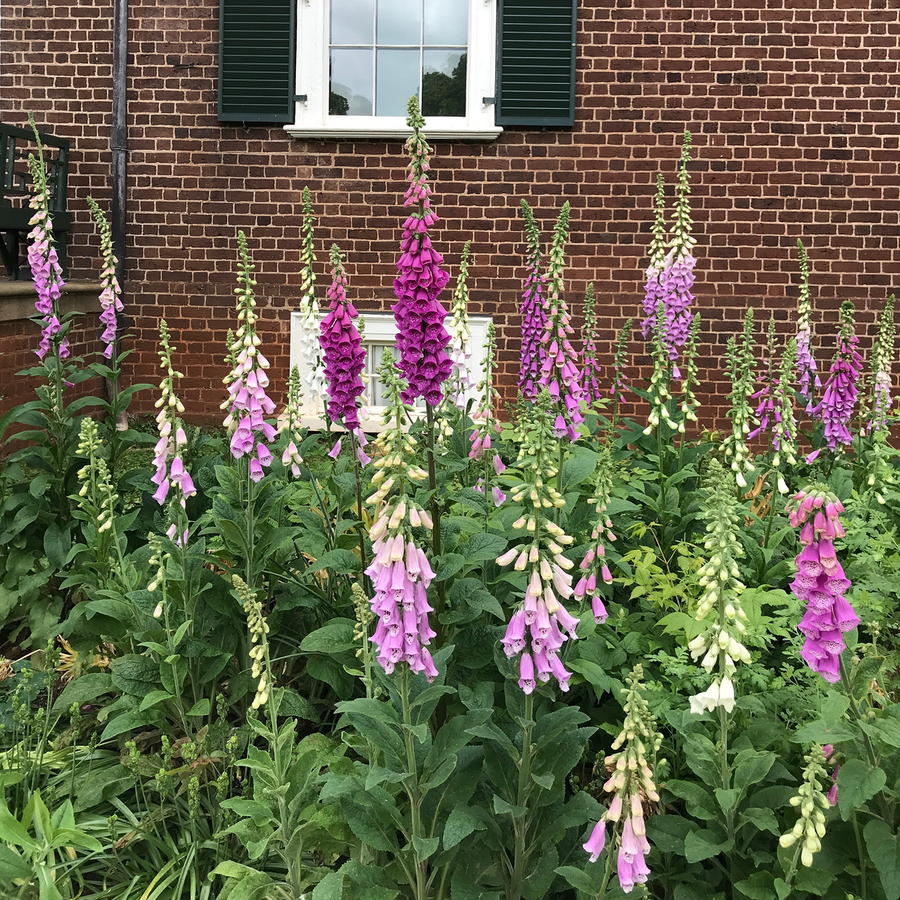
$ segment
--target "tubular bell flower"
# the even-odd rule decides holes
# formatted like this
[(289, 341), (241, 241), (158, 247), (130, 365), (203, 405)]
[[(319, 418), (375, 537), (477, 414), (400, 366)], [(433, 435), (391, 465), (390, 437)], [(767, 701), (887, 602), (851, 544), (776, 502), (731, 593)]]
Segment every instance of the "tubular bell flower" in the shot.
[(316, 258), (313, 248), (315, 217), (308, 187), (303, 188), (303, 209), (301, 251), (301, 296), (299, 306), (300, 332), (299, 337), (300, 351), (308, 367), (307, 385), (310, 398), (313, 402), (325, 392), (325, 377), (320, 340), (319, 306), (315, 296), (315, 276), (313, 265)]
[(612, 745), (613, 753), (605, 758), (605, 771), (610, 774), (602, 789), (613, 796), (608, 809), (597, 823), (583, 848), (590, 856), (590, 862), (596, 862), (605, 845), (607, 822), (614, 830), (621, 821), (621, 828), (617, 861), (617, 872), (622, 890), (628, 894), (637, 883), (645, 883), (650, 872), (644, 857), (651, 850), (645, 834), (644, 804), (660, 801), (647, 755), (648, 747), (656, 755), (663, 740), (656, 727), (656, 723), (642, 694), (642, 666), (638, 663), (627, 677), (624, 710), (626, 714), (622, 730)]
[(666, 347), (666, 322), (663, 304), (660, 302), (657, 309), (656, 326), (652, 333), (651, 341), (653, 360), (653, 369), (648, 390), (648, 398), (651, 408), (648, 417), (648, 423), (644, 430), (644, 435), (650, 435), (663, 421), (672, 430), (677, 431), (679, 427), (669, 412), (670, 388), (672, 377), (672, 362)]
[(597, 357), (594, 285), (590, 283), (587, 289), (585, 300), (585, 316), (583, 354), (583, 368), (581, 385), (586, 401), (590, 404), (601, 401), (604, 397), (605, 393), (601, 385), (601, 370)]
[(378, 453), (374, 463), (375, 471), (372, 482), (378, 488), (365, 502), (376, 510), (370, 532), (374, 560), (366, 570), (375, 589), (370, 608), (379, 621), (370, 640), (378, 647), (377, 661), (389, 675), (398, 663), (406, 662), (413, 672), (424, 672), (429, 682), (438, 674), (427, 646), (435, 635), (429, 624), (428, 613), (433, 611), (427, 600), (427, 590), (435, 575), (424, 551), (417, 547), (412, 536), (412, 527), (431, 529), (433, 525), (430, 515), (416, 504), (412, 496), (414, 485), (427, 480), (427, 473), (415, 463), (416, 441), (402, 428), (410, 408), (402, 400), (402, 385), (390, 350), (384, 350), (380, 375), (387, 399), (383, 420), (384, 429), (375, 442)]
[(753, 472), (755, 467), (746, 441), (755, 422), (748, 400), (751, 395), (753, 383), (753, 311), (750, 307), (745, 315), (740, 349), (733, 338), (729, 337), (727, 344), (728, 366), (728, 375), (733, 387), (729, 396), (731, 406), (727, 414), (732, 424), (732, 433), (726, 436), (723, 443), (726, 461), (728, 461), (738, 486), (744, 488), (747, 484), (745, 476)]
[(581, 383), (578, 355), (569, 341), (569, 335), (574, 333), (563, 291), (564, 249), (569, 230), (569, 204), (567, 200), (563, 205), (555, 229), (549, 259), (547, 293), (549, 307), (542, 339), (545, 355), (538, 384), (547, 390), (555, 408), (554, 428), (557, 438), (567, 437), (571, 442), (578, 439), (577, 425), (584, 420), (580, 405), (586, 399)]
[(801, 529), (799, 539), (803, 548), (796, 559), (797, 574), (791, 584), (791, 591), (808, 606), (798, 628), (805, 638), (801, 654), (811, 669), (831, 683), (839, 680), (840, 655), (845, 648), (843, 634), (854, 629), (860, 621), (844, 596), (850, 584), (838, 560), (832, 541), (845, 535), (839, 517), (844, 508), (839, 499), (823, 485), (813, 485), (797, 493), (787, 507), (790, 525)]
[(628, 344), (633, 326), (633, 319), (628, 318), (620, 331), (616, 341), (613, 359), (613, 378), (609, 393), (617, 404), (625, 401), (625, 392), (630, 389), (625, 368)]
[(803, 782), (797, 795), (791, 799), (791, 805), (800, 808), (800, 816), (792, 830), (782, 835), (779, 840), (780, 847), (789, 848), (802, 839), (800, 861), (806, 867), (812, 866), (814, 854), (821, 849), (821, 840), (825, 835), (825, 816), (824, 811), (832, 805), (823, 789), (823, 782), (827, 782), (826, 761), (825, 748), (814, 744), (805, 758), (807, 763), (803, 776)]
[(879, 330), (872, 348), (870, 359), (870, 373), (869, 386), (870, 390), (871, 418), (868, 424), (869, 433), (888, 430), (888, 419), (891, 413), (891, 369), (894, 353), (895, 330), (894, 319), (894, 295), (890, 295), (879, 318)]
[(478, 394), (477, 405), (472, 414), (474, 428), (470, 435), (471, 447), (469, 454), (470, 459), (480, 460), (491, 448), (492, 435), (499, 435), (501, 431), (500, 423), (496, 420), (495, 409), (499, 394), (493, 383), (493, 376), (495, 349), (495, 328), (492, 321), (488, 323), (483, 364), (484, 378), (477, 386)]
[(113, 355), (117, 330), (117, 312), (122, 311), (121, 290), (116, 274), (117, 259), (114, 255), (110, 225), (96, 202), (90, 196), (86, 198), (101, 235), (101, 249), (103, 257), (103, 267), (101, 271), (101, 280), (102, 290), (99, 297), (102, 310), (99, 318), (105, 327), (100, 339), (106, 344), (103, 353), (104, 358), (110, 359)]
[(507, 658), (519, 657), (519, 687), (528, 695), (535, 689), (535, 676), (544, 683), (554, 676), (562, 691), (567, 691), (571, 673), (566, 670), (557, 654), (567, 638), (575, 639), (579, 619), (571, 614), (562, 603), (574, 594), (569, 571), (574, 564), (563, 555), (564, 547), (573, 544), (573, 539), (541, 511), (565, 506), (565, 500), (550, 484), (557, 472), (553, 459), (556, 448), (550, 414), (552, 402), (547, 391), (542, 391), (533, 410), (523, 418), (520, 428), (521, 445), (516, 463), (525, 478), (514, 483), (511, 492), (513, 502), (520, 503), (527, 497), (533, 510), (512, 524), (514, 529), (531, 532), (531, 544), (527, 548), (513, 547), (498, 558), (497, 564), (504, 567), (513, 564), (516, 571), (527, 571), (529, 575), (524, 600), (511, 617), (502, 642)]
[(470, 257), (471, 242), (467, 241), (464, 246), (456, 286), (454, 291), (452, 308), (448, 327), (451, 340), (450, 358), (452, 367), (448, 382), (448, 393), (453, 403), (461, 409), (465, 408), (467, 393), (475, 387), (471, 373), (471, 332), (469, 326), (467, 307), (469, 294), (466, 282)]
[(849, 427), (858, 395), (858, 384), (863, 361), (857, 349), (858, 341), (854, 326), (854, 305), (849, 301), (843, 301), (841, 308), (841, 322), (838, 335), (836, 352), (822, 398), (811, 414), (815, 418), (820, 418), (824, 423), (826, 440), (830, 449), (835, 450), (839, 444), (850, 446), (852, 439)]
[(705, 629), (688, 644), (692, 659), (701, 661), (701, 666), (711, 674), (718, 666), (718, 672), (709, 689), (689, 698), (691, 713), (701, 714), (721, 706), (728, 712), (733, 710), (735, 702), (734, 688), (732, 680), (736, 662), (750, 663), (750, 654), (741, 641), (747, 618), (739, 599), (745, 587), (740, 580), (736, 559), (744, 554), (735, 534), (742, 514), (734, 495), (734, 484), (717, 459), (709, 463), (703, 507), (707, 536), (704, 546), (711, 555), (699, 570), (699, 584), (703, 590), (694, 617), (705, 624)]
[(821, 388), (821, 384), (815, 360), (811, 350), (811, 308), (809, 278), (809, 258), (801, 241), (797, 240), (801, 276), (798, 303), (798, 329), (796, 339), (796, 355), (800, 396), (806, 407), (806, 412), (812, 412), (815, 390)]
[(520, 205), (525, 224), (526, 241), (528, 245), (527, 272), (521, 306), (521, 360), (519, 376), (519, 388), (525, 399), (534, 400), (538, 396), (540, 375), (546, 354), (542, 342), (547, 320), (544, 298), (546, 280), (542, 270), (542, 254), (540, 246), (540, 232), (528, 203), (523, 198)]
[(333, 243), (330, 253), (333, 282), (327, 293), (331, 309), (321, 323), (321, 343), (328, 396), (327, 413), (334, 423), (343, 421), (349, 431), (359, 431), (358, 399), (366, 389), (360, 377), (365, 367), (366, 354), (358, 331), (352, 321), (358, 317), (358, 313), (347, 297), (345, 289), (348, 282), (337, 245)]
[(595, 620), (598, 624), (607, 620), (608, 614), (599, 589), (599, 581), (609, 584), (613, 581), (605, 556), (605, 548), (604, 541), (615, 541), (616, 537), (612, 530), (612, 523), (605, 513), (610, 500), (613, 478), (613, 464), (609, 445), (603, 445), (598, 463), (598, 480), (594, 495), (588, 502), (596, 507), (590, 546), (579, 566), (583, 573), (574, 589), (574, 596), (579, 600), (590, 599)]
[(431, 406), (437, 406), (443, 398), (442, 386), (450, 374), (451, 362), (447, 354), (450, 337), (444, 326), (447, 313), (437, 298), (449, 280), (449, 274), (441, 267), (444, 261), (442, 255), (433, 248), (428, 229), (439, 220), (431, 208), (428, 175), (431, 149), (421, 131), (425, 123), (420, 113), (418, 99), (414, 96), (409, 100), (407, 125), (415, 130), (405, 144), (410, 157), (407, 179), (410, 183), (405, 196), (404, 207), (416, 206), (404, 223), (397, 277), (394, 281), (394, 290), (397, 300), (393, 307), (397, 328), (396, 346), (401, 355), (397, 366), (408, 382), (402, 399), (410, 405), (420, 396)]
[(37, 354), (41, 361), (55, 346), (57, 355), (61, 360), (69, 356), (68, 338), (63, 335), (59, 314), (58, 302), (64, 282), (53, 235), (53, 225), (49, 210), (50, 192), (43, 160), (43, 149), (33, 119), (31, 119), (39, 149), (38, 157), (29, 154), (28, 162), (34, 190), (28, 206), (35, 211), (28, 223), (33, 228), (28, 236), (29, 242), (27, 256), (33, 282), (38, 296), (35, 307), (42, 320), (42, 332)]
[(663, 174), (657, 174), (654, 202), (654, 222), (651, 228), (652, 237), (649, 249), (649, 261), (645, 276), (645, 295), (642, 302), (645, 318), (642, 324), (642, 333), (645, 339), (649, 339), (656, 329), (657, 312), (659, 305), (663, 300), (663, 294), (660, 282), (660, 277), (666, 265), (665, 187)]
[(300, 466), (304, 463), (297, 446), (301, 442), (302, 394), (301, 381), (298, 366), (293, 366), (288, 382), (287, 397), (285, 408), (277, 420), (277, 434), (286, 433), (289, 442), (282, 455), (282, 465), (286, 468), (290, 466), (291, 473), (295, 479), (300, 476)]
[(251, 261), (244, 232), (238, 231), (240, 258), (238, 279), (240, 287), (236, 289), (239, 327), (228, 349), (232, 370), (223, 380), (227, 387), (228, 396), (220, 407), (228, 412), (223, 424), (231, 434), (230, 449), (235, 460), (247, 455), (251, 457), (249, 473), (252, 480), (259, 481), (264, 475), (263, 468), (271, 463), (271, 454), (266, 445), (275, 438), (275, 428), (263, 419), (274, 412), (276, 406), (266, 393), (269, 380), (265, 370), (270, 365), (258, 348), (261, 342), (256, 330), (256, 302), (253, 287), (256, 283), (252, 276), (253, 265)]

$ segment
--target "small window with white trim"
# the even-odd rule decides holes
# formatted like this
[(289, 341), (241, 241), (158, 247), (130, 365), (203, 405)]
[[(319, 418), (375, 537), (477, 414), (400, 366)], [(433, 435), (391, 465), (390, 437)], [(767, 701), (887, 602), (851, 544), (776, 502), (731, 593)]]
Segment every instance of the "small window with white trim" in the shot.
[[(361, 399), (363, 407), (360, 413), (360, 421), (365, 431), (373, 432), (381, 431), (381, 417), (385, 408), (381, 382), (377, 373), (384, 350), (390, 348), (395, 356), (396, 321), (391, 313), (362, 312), (359, 317), (362, 321), (363, 343), (367, 353), (363, 378), (367, 387)], [(325, 427), (325, 397), (320, 397), (312, 403), (307, 386), (310, 373), (309, 365), (301, 349), (302, 321), (300, 311), (293, 311), (291, 321), (290, 366), (298, 366), (302, 384), (304, 388), (303, 425), (315, 429)], [(472, 387), (465, 395), (467, 400), (475, 398), (477, 385), (484, 377), (483, 365), (489, 316), (470, 316), (470, 367)], [(415, 406), (425, 409), (420, 399)]]

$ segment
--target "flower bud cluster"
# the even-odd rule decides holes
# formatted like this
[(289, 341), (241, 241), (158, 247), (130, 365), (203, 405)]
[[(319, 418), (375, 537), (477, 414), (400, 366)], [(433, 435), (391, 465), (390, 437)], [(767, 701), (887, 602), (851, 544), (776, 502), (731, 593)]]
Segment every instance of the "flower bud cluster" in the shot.
[(581, 385), (587, 404), (592, 404), (603, 399), (605, 395), (602, 385), (602, 372), (598, 359), (596, 332), (595, 303), (594, 284), (590, 283), (587, 289), (584, 306), (584, 315), (583, 368), (581, 380)]
[(493, 321), (488, 323), (483, 364), (484, 377), (477, 387), (478, 393), (476, 409), (471, 413), (474, 427), (470, 435), (471, 446), (469, 454), (470, 459), (480, 460), (491, 448), (492, 436), (501, 434), (501, 426), (495, 415), (496, 406), (499, 394), (494, 384), (495, 346), (495, 329)]
[(303, 214), (301, 230), (302, 235), (300, 254), (301, 261), (299, 315), (299, 348), (308, 368), (307, 385), (310, 398), (313, 402), (325, 392), (325, 377), (320, 340), (319, 306), (315, 294), (315, 276), (313, 264), (316, 259), (313, 247), (315, 218), (308, 187), (303, 188)]
[(379, 487), (365, 502), (375, 508), (374, 522), (370, 530), (374, 560), (366, 570), (375, 589), (370, 608), (379, 621), (370, 641), (378, 647), (377, 661), (389, 675), (398, 663), (405, 662), (413, 672), (424, 672), (430, 682), (438, 673), (427, 646), (435, 635), (429, 624), (428, 615), (433, 610), (427, 600), (427, 590), (435, 575), (425, 553), (415, 545), (412, 528), (434, 528), (430, 515), (413, 501), (408, 492), (407, 483), (427, 480), (427, 474), (416, 462), (416, 442), (403, 428), (409, 408), (402, 399), (403, 388), (390, 350), (383, 353), (380, 375), (388, 401), (383, 420), (385, 428), (376, 440), (375, 473), (371, 481)]
[(871, 415), (868, 425), (869, 433), (888, 430), (889, 426), (888, 419), (892, 412), (891, 387), (891, 369), (894, 353), (895, 334), (894, 315), (894, 295), (890, 295), (879, 318), (879, 330), (871, 350), (869, 384)]
[(103, 263), (100, 278), (102, 288), (99, 298), (102, 311), (99, 318), (105, 327), (100, 339), (106, 344), (103, 353), (104, 358), (110, 359), (113, 354), (117, 329), (117, 312), (122, 311), (121, 290), (116, 274), (117, 259), (113, 251), (111, 228), (106, 218), (97, 203), (90, 196), (86, 198), (100, 232)]
[(749, 663), (751, 658), (741, 639), (746, 631), (747, 616), (740, 603), (740, 595), (744, 590), (736, 560), (744, 553), (736, 535), (742, 513), (735, 498), (733, 482), (716, 459), (709, 462), (704, 504), (707, 536), (703, 546), (711, 555), (698, 571), (701, 594), (694, 617), (705, 624), (704, 630), (687, 644), (692, 658), (701, 661), (701, 665), (709, 674), (718, 667), (718, 673), (708, 689), (690, 698), (691, 712), (697, 714), (723, 707), (727, 713), (733, 710), (735, 701), (732, 678), (737, 662)]
[(286, 404), (284, 409), (277, 421), (277, 433), (287, 435), (289, 441), (282, 455), (282, 464), (285, 468), (290, 467), (292, 477), (297, 478), (300, 474), (300, 467), (303, 461), (297, 446), (301, 441), (302, 393), (301, 381), (298, 366), (293, 366), (288, 382)]
[(665, 309), (661, 300), (657, 307), (656, 326), (652, 333), (651, 341), (653, 362), (653, 369), (648, 390), (648, 399), (651, 407), (648, 417), (648, 423), (644, 430), (644, 435), (649, 435), (663, 422), (674, 431), (678, 431), (678, 423), (671, 417), (668, 406), (671, 398), (670, 386), (673, 375), (672, 362), (667, 349)]
[(840, 656), (845, 648), (843, 634), (854, 629), (860, 621), (844, 595), (851, 584), (837, 558), (833, 540), (844, 536), (844, 529), (839, 517), (844, 508), (840, 500), (824, 485), (814, 485), (798, 492), (787, 506), (790, 525), (800, 528), (799, 540), (803, 548), (796, 559), (797, 573), (791, 584), (791, 591), (806, 604), (806, 611), (798, 627), (805, 638), (801, 654), (811, 669), (831, 683), (840, 680)]
[(564, 251), (569, 232), (570, 207), (567, 200), (563, 205), (556, 226), (549, 256), (547, 293), (548, 305), (547, 318), (542, 338), (544, 354), (538, 385), (548, 391), (553, 403), (555, 433), (558, 438), (566, 437), (571, 441), (578, 440), (577, 426), (585, 419), (581, 407), (587, 397), (581, 385), (580, 360), (569, 339), (574, 332), (563, 291)]
[(809, 259), (801, 240), (797, 240), (801, 276), (798, 303), (798, 321), (796, 341), (796, 358), (800, 396), (808, 413), (813, 409), (815, 390), (821, 388), (821, 384), (815, 359), (811, 350), (811, 309), (809, 275)]
[(257, 679), (256, 693), (251, 705), (253, 709), (257, 709), (268, 701), (272, 685), (272, 673), (268, 643), (269, 626), (265, 619), (262, 607), (255, 593), (238, 574), (232, 574), (232, 581), (246, 615), (252, 645), (249, 654), (251, 662), (251, 678)]
[(519, 685), (525, 694), (533, 693), (537, 680), (545, 682), (555, 676), (562, 691), (567, 691), (571, 673), (564, 668), (558, 654), (565, 640), (575, 639), (579, 620), (566, 609), (563, 602), (573, 595), (571, 568), (573, 564), (564, 554), (564, 549), (575, 541), (544, 512), (564, 506), (564, 499), (550, 482), (558, 471), (551, 461), (555, 442), (549, 415), (551, 403), (546, 391), (542, 391), (533, 414), (524, 418), (525, 430), (517, 463), (526, 478), (513, 483), (511, 493), (513, 502), (532, 506), (531, 510), (514, 522), (512, 528), (530, 533), (531, 544), (513, 546), (497, 559), (498, 565), (529, 573), (523, 604), (513, 613), (502, 642), (507, 658), (519, 657)]
[(528, 203), (524, 198), (521, 202), (521, 209), (525, 224), (526, 241), (528, 245), (527, 272), (520, 310), (522, 319), (521, 361), (519, 377), (519, 388), (524, 398), (531, 400), (536, 399), (539, 391), (539, 378), (546, 354), (542, 342), (547, 320), (544, 298), (546, 287), (546, 278), (542, 271), (542, 253), (540, 245), (540, 232)]
[(796, 796), (791, 799), (791, 805), (800, 810), (800, 816), (791, 831), (780, 836), (779, 843), (782, 848), (789, 848), (800, 842), (800, 860), (803, 866), (808, 867), (812, 866), (814, 854), (821, 849), (821, 840), (825, 835), (825, 811), (831, 804), (822, 788), (827, 775), (825, 768), (826, 757), (821, 746), (814, 745), (805, 757), (807, 764), (803, 774), (803, 783), (800, 787)]
[(633, 319), (627, 319), (617, 337), (613, 359), (613, 375), (610, 393), (617, 404), (625, 401), (625, 392), (630, 389), (625, 367), (628, 351), (628, 346), (633, 324)]
[(656, 729), (655, 721), (642, 694), (642, 666), (638, 663), (628, 677), (624, 709), (626, 714), (623, 729), (612, 745), (613, 753), (605, 758), (605, 768), (609, 776), (602, 789), (613, 796), (608, 809), (597, 823), (583, 848), (590, 856), (591, 862), (595, 862), (605, 847), (607, 822), (615, 830), (621, 821), (617, 868), (620, 885), (624, 893), (629, 893), (637, 883), (646, 883), (649, 872), (644, 855), (649, 852), (644, 815), (645, 804), (660, 801), (648, 759), (648, 753), (655, 755), (661, 745), (662, 737)]
[(149, 561), (149, 568), (156, 567), (156, 572), (147, 586), (148, 592), (154, 592), (161, 587), (163, 588), (162, 597), (155, 608), (153, 614), (154, 619), (162, 616), (165, 599), (166, 568), (170, 555), (164, 551), (161, 540), (157, 535), (149, 533), (147, 540), (151, 550), (151, 555)]
[(649, 261), (645, 276), (645, 295), (642, 302), (644, 311), (646, 317), (642, 324), (642, 332), (646, 341), (656, 331), (659, 306), (663, 299), (660, 277), (666, 264), (665, 183), (663, 175), (658, 172), (656, 182), (656, 192), (654, 198), (654, 220), (651, 230), (652, 237), (649, 249)]
[(452, 306), (447, 327), (450, 335), (450, 359), (452, 368), (448, 379), (447, 392), (452, 402), (461, 409), (465, 408), (467, 395), (475, 386), (471, 372), (471, 359), (472, 355), (471, 338), (467, 309), (469, 293), (467, 283), (471, 244), (468, 240), (464, 246), (456, 285), (453, 295)]
[(95, 520), (99, 535), (110, 531), (113, 525), (115, 504), (119, 495), (114, 491), (106, 461), (101, 454), (102, 448), (96, 421), (86, 416), (81, 423), (76, 455), (88, 458), (88, 463), (78, 470), (77, 476), (81, 486), (78, 493), (78, 502), (82, 509)]
[(234, 458), (239, 459), (245, 455), (251, 456), (249, 474), (252, 480), (258, 482), (264, 475), (263, 469), (271, 464), (272, 458), (268, 445), (275, 437), (275, 428), (263, 418), (273, 414), (275, 405), (266, 392), (269, 381), (266, 371), (270, 363), (259, 350), (261, 340), (256, 330), (257, 315), (252, 272), (253, 268), (244, 234), (241, 230), (238, 235), (240, 253), (238, 300), (237, 304), (239, 327), (228, 349), (233, 368), (223, 381), (227, 385), (228, 397), (220, 407), (228, 412), (223, 424), (231, 434), (230, 448)]
[(724, 452), (738, 486), (744, 489), (747, 485), (746, 476), (753, 472), (755, 466), (747, 442), (756, 420), (749, 405), (754, 380), (753, 369), (753, 311), (750, 307), (745, 316), (740, 349), (733, 338), (729, 338), (727, 343), (728, 373), (733, 388), (729, 396), (731, 405), (727, 414), (732, 424), (732, 433), (723, 440)]
[(606, 560), (605, 542), (615, 541), (616, 537), (612, 529), (612, 521), (607, 517), (606, 512), (610, 499), (613, 481), (613, 464), (609, 445), (603, 445), (598, 464), (598, 479), (594, 495), (588, 502), (596, 507), (595, 515), (589, 548), (579, 566), (583, 573), (574, 588), (574, 597), (580, 601), (589, 598), (592, 605), (592, 610), (596, 623), (606, 622), (608, 614), (598, 587), (599, 580), (609, 585), (613, 579)]

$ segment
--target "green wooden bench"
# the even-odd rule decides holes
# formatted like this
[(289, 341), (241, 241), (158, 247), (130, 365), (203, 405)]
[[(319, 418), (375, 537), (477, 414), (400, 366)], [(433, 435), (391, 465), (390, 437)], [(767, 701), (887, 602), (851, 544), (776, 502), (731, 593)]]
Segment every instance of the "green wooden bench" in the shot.
[[(38, 146), (33, 132), (27, 129), (0, 124), (0, 254), (8, 276), (12, 280), (30, 277), (27, 266), (20, 266), (21, 248), (31, 228), (28, 224), (32, 214), (29, 204), (32, 188), (28, 164), (28, 153), (37, 154)], [(69, 149), (69, 141), (40, 132), (50, 192), (49, 206), (60, 264), (66, 272), (66, 239), (72, 223), (72, 215), (66, 211), (66, 201)]]

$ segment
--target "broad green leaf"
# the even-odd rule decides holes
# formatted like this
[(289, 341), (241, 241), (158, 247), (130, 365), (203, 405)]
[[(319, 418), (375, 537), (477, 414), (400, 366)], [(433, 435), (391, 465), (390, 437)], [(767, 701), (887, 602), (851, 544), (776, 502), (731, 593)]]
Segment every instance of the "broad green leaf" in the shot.
[(897, 835), (892, 834), (887, 824), (880, 820), (872, 819), (865, 825), (864, 834), (868, 853), (878, 872), (880, 877), (886, 900), (900, 900), (900, 846)]
[(329, 623), (306, 636), (301, 643), (300, 648), (304, 652), (316, 654), (332, 654), (344, 652), (353, 649), (357, 643), (353, 636), (355, 624), (353, 620), (344, 618), (332, 619)]
[(771, 809), (765, 808), (752, 807), (741, 811), (738, 818), (742, 822), (748, 822), (754, 825), (758, 830), (768, 832), (774, 835), (780, 835), (778, 820), (774, 813)]
[(467, 804), (459, 804), (452, 809), (445, 824), (443, 835), (444, 849), (451, 849), (456, 846), (465, 838), (475, 830), (483, 830), (487, 826), (470, 812)]
[(837, 744), (847, 741), (854, 740), (857, 736), (846, 723), (839, 722), (830, 729), (822, 720), (806, 724), (798, 729), (792, 738), (792, 742), (799, 743)]
[(113, 690), (114, 686), (110, 675), (106, 673), (88, 673), (75, 679), (68, 684), (53, 704), (52, 712), (64, 712), (76, 703), (80, 706), (89, 702)]
[(880, 768), (873, 768), (860, 759), (854, 758), (841, 765), (838, 774), (838, 802), (841, 815), (846, 822), (853, 812), (875, 796), (886, 784), (886, 773)]
[(564, 461), (562, 469), (562, 483), (563, 491), (568, 491), (585, 481), (595, 470), (599, 456), (596, 452), (582, 447), (577, 447), (572, 456)]
[(342, 900), (343, 892), (344, 876), (339, 872), (330, 872), (316, 885), (312, 893), (312, 900)]
[(152, 690), (142, 699), (138, 710), (142, 712), (160, 703), (175, 699), (174, 695), (165, 690)]
[(412, 838), (412, 842), (415, 853), (419, 860), (426, 860), (432, 856), (438, 849), (440, 845), (439, 837), (425, 838), (414, 835)]
[(766, 870), (753, 873), (750, 877), (734, 884), (735, 889), (751, 900), (774, 900), (776, 896), (774, 885), (774, 875)]
[(473, 562), (494, 561), (502, 554), (508, 545), (507, 539), (497, 534), (485, 533), (473, 535), (459, 545), (458, 550), (463, 554), (466, 565)]
[(349, 550), (337, 548), (329, 551), (320, 557), (306, 570), (305, 574), (311, 574), (327, 568), (332, 574), (347, 575), (357, 571), (360, 567), (359, 557), (353, 552)]
[(159, 666), (155, 661), (147, 657), (134, 654), (129, 654), (113, 659), (110, 665), (113, 685), (118, 689), (126, 693), (141, 697), (159, 687), (160, 681)]
[(733, 809), (738, 800), (740, 795), (740, 791), (736, 789), (728, 789), (716, 788), (714, 792), (717, 800), (722, 810), (726, 812)]
[(573, 866), (560, 866), (556, 868), (555, 873), (563, 877), (571, 887), (573, 887), (587, 895), (591, 896), (597, 894), (597, 888), (590, 877), (584, 870), (576, 868)]
[(709, 820), (717, 817), (716, 804), (706, 787), (698, 783), (672, 779), (666, 782), (665, 788), (674, 795), (685, 800), (688, 814), (700, 820)]
[(191, 717), (196, 716), (207, 716), (210, 714), (211, 704), (209, 698), (201, 698), (195, 702), (187, 713), (187, 716)]
[(717, 833), (710, 829), (697, 829), (688, 833), (685, 838), (685, 856), (688, 862), (693, 863), (714, 857), (728, 849), (728, 842), (721, 839)]
[(737, 756), (733, 763), (734, 775), (734, 786), (741, 794), (745, 793), (748, 787), (763, 780), (770, 771), (776, 760), (776, 755), (771, 752), (760, 752), (752, 750), (743, 750)]

